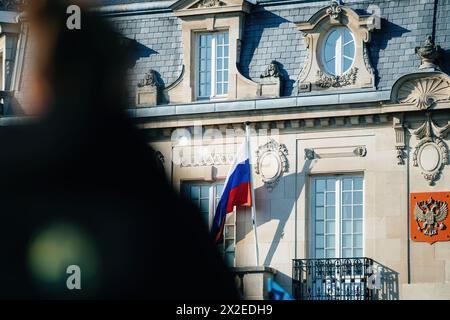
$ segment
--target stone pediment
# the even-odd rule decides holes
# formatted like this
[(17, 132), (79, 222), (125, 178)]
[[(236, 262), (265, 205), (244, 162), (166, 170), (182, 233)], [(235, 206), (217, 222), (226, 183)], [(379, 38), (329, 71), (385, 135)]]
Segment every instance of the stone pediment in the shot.
[(249, 12), (251, 3), (245, 0), (179, 0), (172, 5), (171, 8), (177, 17), (190, 16), (204, 15), (211, 14), (220, 14), (232, 12)]

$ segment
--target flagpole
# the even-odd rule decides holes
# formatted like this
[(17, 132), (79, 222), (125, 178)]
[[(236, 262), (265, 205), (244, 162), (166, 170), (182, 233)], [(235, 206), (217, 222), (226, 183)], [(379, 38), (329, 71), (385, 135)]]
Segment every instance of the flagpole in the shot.
[(250, 172), (250, 187), (252, 203), (251, 208), (252, 221), (254, 237), (255, 245), (255, 250), (256, 266), (259, 266), (259, 251), (257, 234), (256, 213), (256, 206), (254, 190), (253, 176), (253, 172), (252, 155), (250, 145), (250, 122), (245, 122), (247, 149), (247, 153), (249, 158)]

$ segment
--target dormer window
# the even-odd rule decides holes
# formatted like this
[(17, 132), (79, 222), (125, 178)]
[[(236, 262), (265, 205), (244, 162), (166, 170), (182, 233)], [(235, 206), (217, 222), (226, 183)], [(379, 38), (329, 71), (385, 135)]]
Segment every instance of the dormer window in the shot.
[(345, 27), (340, 27), (336, 28), (333, 28), (328, 34), (325, 39), (325, 44), (323, 50), (323, 62), (326, 72), (335, 76), (340, 76), (347, 72), (352, 66), (355, 59), (355, 41), (353, 36), (349, 29)]
[(198, 99), (210, 99), (226, 97), (228, 93), (229, 71), (229, 39), (228, 32), (214, 32), (212, 33), (199, 33), (197, 37), (197, 48), (196, 71), (197, 95)]

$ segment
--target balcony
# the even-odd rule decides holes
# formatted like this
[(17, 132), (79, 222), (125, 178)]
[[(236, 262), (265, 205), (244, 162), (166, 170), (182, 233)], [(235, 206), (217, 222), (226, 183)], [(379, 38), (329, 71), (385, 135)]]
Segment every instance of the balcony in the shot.
[(399, 298), (398, 289), (398, 273), (369, 258), (329, 258), (325, 259), (293, 259), (293, 286), (292, 291), (295, 298), (301, 300), (396, 300)]

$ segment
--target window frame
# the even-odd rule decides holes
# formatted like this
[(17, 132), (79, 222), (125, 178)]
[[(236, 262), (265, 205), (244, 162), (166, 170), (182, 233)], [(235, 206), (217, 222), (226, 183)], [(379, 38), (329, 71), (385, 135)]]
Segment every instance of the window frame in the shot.
[[(195, 96), (196, 100), (222, 100), (227, 99), (229, 93), (230, 75), (230, 35), (228, 29), (209, 32), (207, 31), (195, 32), (195, 56), (194, 60), (195, 78)], [(212, 39), (211, 48), (211, 71), (210, 96), (200, 96), (200, 37), (203, 35), (213, 35)], [(227, 93), (218, 95), (217, 92), (217, 73), (216, 75), (217, 67), (217, 39), (219, 34), (228, 34), (228, 54), (226, 57), (228, 61), (228, 69), (226, 69), (227, 76)], [(224, 60), (225, 56), (222, 57)]]
[[(321, 63), (325, 72), (333, 76), (342, 76), (352, 68), (355, 63), (356, 57), (356, 41), (355, 36), (350, 28), (343, 26), (337, 26), (339, 27), (334, 27), (327, 31), (324, 36), (320, 50)], [(331, 72), (331, 71), (327, 65), (326, 56), (326, 51), (327, 43), (329, 38), (335, 31), (339, 31), (340, 35), (339, 39), (336, 44), (335, 51), (335, 67), (334, 65), (335, 73)], [(348, 69), (344, 70), (344, 61), (345, 57), (344, 50), (345, 43), (342, 43), (342, 39), (344, 39), (344, 31), (348, 31), (348, 32), (353, 39), (348, 43), (353, 42), (354, 48), (353, 57), (347, 57), (352, 59), (351, 64)], [(336, 59), (339, 55), (340, 59)]]
[[(316, 203), (315, 199), (316, 191), (316, 181), (320, 179), (336, 179), (335, 192), (335, 233), (334, 231), (335, 239), (335, 256), (331, 258), (343, 258), (342, 236), (343, 236), (342, 228), (343, 212), (342, 214), (343, 202), (341, 198), (343, 190), (343, 180), (349, 178), (353, 179), (358, 178), (362, 179), (362, 228), (361, 235), (362, 233), (362, 252), (361, 256), (353, 256), (353, 258), (359, 258), (364, 257), (365, 253), (365, 178), (363, 174), (354, 174), (338, 174), (316, 175), (310, 177), (310, 184), (309, 199), (310, 203), (309, 207), (310, 211), (309, 218), (310, 218), (308, 238), (309, 244), (308, 253), (310, 258), (316, 259)], [(355, 220), (352, 215), (352, 225)], [(326, 225), (324, 222), (324, 237)], [(324, 219), (326, 215), (326, 210), (324, 210)], [(352, 227), (352, 233), (354, 235), (353, 226)], [(352, 194), (354, 191), (353, 186), (352, 188)], [(324, 259), (328, 258), (324, 255)]]

